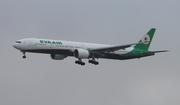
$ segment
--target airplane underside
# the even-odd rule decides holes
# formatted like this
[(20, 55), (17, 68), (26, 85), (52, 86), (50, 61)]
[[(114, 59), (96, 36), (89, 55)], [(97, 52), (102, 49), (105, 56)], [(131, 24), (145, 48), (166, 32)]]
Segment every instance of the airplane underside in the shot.
[[(151, 55), (135, 56), (131, 56), (124, 54), (117, 54), (107, 53), (103, 53), (102, 56), (96, 55), (93, 56), (92, 54), (88, 59), (89, 59), (89, 63), (91, 63), (95, 65), (97, 65), (100, 63), (94, 59), (96, 58), (110, 59), (117, 60), (125, 60), (139, 58), (148, 56), (152, 56), (152, 53)], [(32, 50), (26, 50), (22, 51), (24, 55), (23, 58), (26, 58), (25, 53), (26, 52), (37, 53), (52, 54), (58, 54), (68, 56), (74, 57), (74, 52), (70, 50), (64, 50), (60, 49), (62, 50), (52, 49), (34, 49)], [(79, 59), (75, 61), (75, 63), (81, 65), (85, 65), (85, 63), (80, 59)]]

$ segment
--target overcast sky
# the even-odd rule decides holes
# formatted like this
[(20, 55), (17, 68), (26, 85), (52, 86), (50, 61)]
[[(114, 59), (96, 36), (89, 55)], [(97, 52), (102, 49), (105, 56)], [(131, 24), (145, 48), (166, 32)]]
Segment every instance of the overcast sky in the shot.
[[(180, 60), (179, 56), (180, 50), (179, 46), (180, 32), (180, 11), (179, 0), (133, 0), (129, 1), (125, 0), (0, 0), (0, 38), (1, 42), (0, 46), (1, 50), (0, 55), (0, 105), (180, 105)], [(140, 59), (122, 61), (118, 60), (113, 60), (99, 59), (100, 65), (96, 66), (87, 63), (87, 60), (83, 60), (86, 62), (86, 66), (81, 66), (74, 64), (75, 58), (69, 57), (62, 61), (57, 61), (51, 60), (50, 55), (42, 54), (37, 54), (27, 53), (27, 59), (22, 59), (22, 54), (17, 50), (12, 47), (12, 45), (16, 40), (24, 38), (43, 38), (67, 40), (86, 42), (110, 44), (118, 45), (138, 42), (141, 37), (152, 27), (157, 28), (154, 38), (150, 47), (150, 50), (170, 50), (170, 52), (158, 54), (154, 56)]]

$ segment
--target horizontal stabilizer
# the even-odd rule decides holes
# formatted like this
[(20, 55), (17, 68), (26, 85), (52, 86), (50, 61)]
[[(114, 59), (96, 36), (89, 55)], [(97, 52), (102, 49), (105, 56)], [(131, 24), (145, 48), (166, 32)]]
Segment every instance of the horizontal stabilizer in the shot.
[(152, 51), (146, 52), (142, 52), (142, 54), (152, 54), (164, 52), (170, 52), (167, 50), (162, 50), (160, 51)]

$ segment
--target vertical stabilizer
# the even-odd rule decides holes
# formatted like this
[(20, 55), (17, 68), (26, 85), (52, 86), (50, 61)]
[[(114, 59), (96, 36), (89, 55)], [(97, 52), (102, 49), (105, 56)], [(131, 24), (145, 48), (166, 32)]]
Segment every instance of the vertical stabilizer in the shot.
[(143, 36), (143, 38), (138, 42), (142, 44), (138, 44), (133, 47), (135, 48), (144, 50), (148, 50), (152, 40), (155, 32), (157, 30), (155, 28), (151, 28), (147, 34)]

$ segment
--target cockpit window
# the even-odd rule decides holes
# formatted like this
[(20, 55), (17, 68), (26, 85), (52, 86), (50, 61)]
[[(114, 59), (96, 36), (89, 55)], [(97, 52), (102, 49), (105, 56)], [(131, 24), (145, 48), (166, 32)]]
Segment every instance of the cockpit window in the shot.
[(21, 43), (21, 41), (16, 41), (16, 43)]

